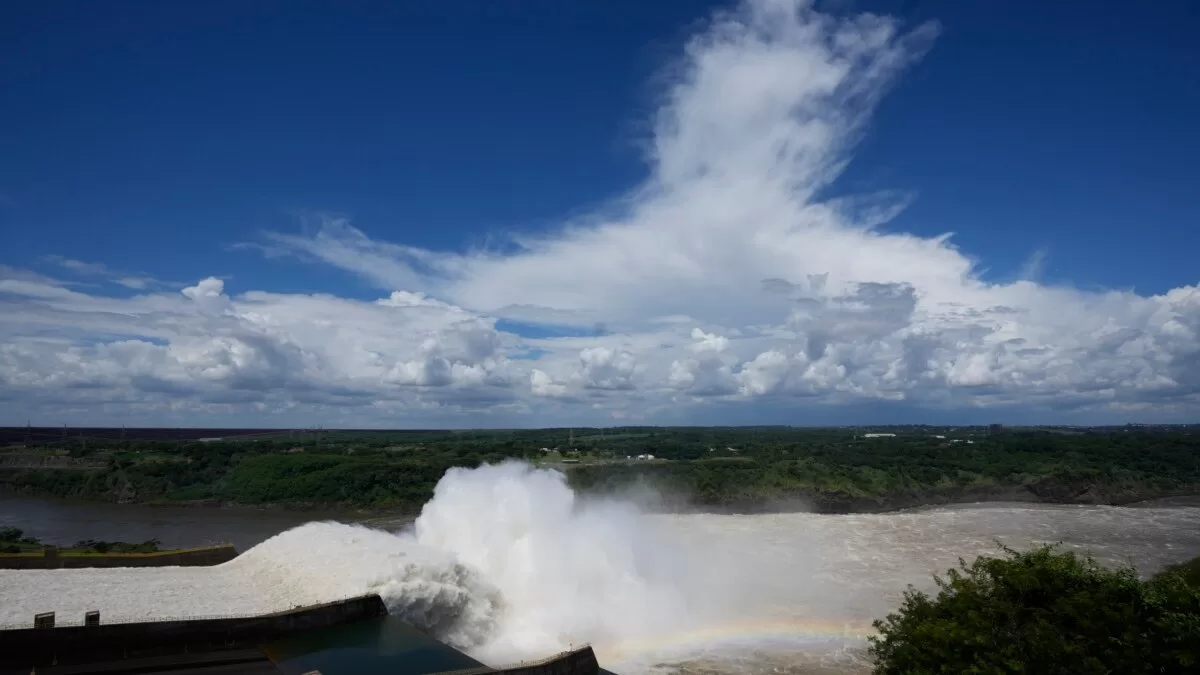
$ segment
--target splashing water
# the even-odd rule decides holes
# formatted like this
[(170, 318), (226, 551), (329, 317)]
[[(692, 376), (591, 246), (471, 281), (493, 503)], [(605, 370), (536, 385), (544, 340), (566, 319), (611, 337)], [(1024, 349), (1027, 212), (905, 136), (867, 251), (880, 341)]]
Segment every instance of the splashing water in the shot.
[(437, 485), (433, 497), (410, 528), (397, 533), (332, 522), (311, 523), (277, 535), (216, 570), (233, 577), (238, 587), (253, 588), (258, 602), (275, 608), (308, 604), (378, 592), (392, 613), (485, 661), (500, 663), (542, 657), (582, 643), (613, 644), (687, 628), (706, 615), (701, 598), (712, 597), (690, 582), (704, 577), (695, 571), (697, 556), (660, 521), (646, 517), (629, 501), (580, 498), (569, 488), (562, 473), (513, 462), (471, 469), (451, 468)]
[[(281, 581), (287, 588), (320, 588), (323, 595), (378, 592), (392, 612), (452, 644), (495, 662), (543, 656), (584, 642), (611, 642), (674, 627), (689, 614), (688, 594), (680, 582), (691, 559), (667, 544), (671, 536), (627, 502), (581, 499), (567, 486), (562, 473), (511, 462), (477, 469), (450, 469), (438, 484), (433, 497), (410, 529), (396, 534), (332, 523), (310, 524), (274, 537), (229, 565), (245, 565), (257, 583), (269, 586), (278, 568), (287, 578)], [(323, 579), (333, 571), (337, 580)]]
[(488, 612), (475, 611), (470, 616), (493, 621), (486, 641), (470, 645), (496, 658), (541, 655), (583, 642), (608, 642), (669, 628), (688, 616), (687, 569), (694, 559), (670, 543), (670, 534), (646, 519), (628, 502), (580, 500), (568, 486), (562, 473), (509, 463), (472, 470), (451, 469), (437, 486), (434, 496), (414, 525), (411, 536), (419, 547), (450, 553), (459, 563), (481, 572), (498, 593)]

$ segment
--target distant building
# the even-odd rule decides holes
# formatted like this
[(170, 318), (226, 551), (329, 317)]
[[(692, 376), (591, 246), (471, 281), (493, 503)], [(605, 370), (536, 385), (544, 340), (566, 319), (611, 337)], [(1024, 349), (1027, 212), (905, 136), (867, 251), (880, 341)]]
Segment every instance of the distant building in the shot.
[(879, 438), (896, 437), (896, 433), (867, 433), (863, 434), (863, 438)]
[(1002, 424), (991, 424), (988, 428), (988, 434), (993, 435), (1003, 433), (1004, 428)]

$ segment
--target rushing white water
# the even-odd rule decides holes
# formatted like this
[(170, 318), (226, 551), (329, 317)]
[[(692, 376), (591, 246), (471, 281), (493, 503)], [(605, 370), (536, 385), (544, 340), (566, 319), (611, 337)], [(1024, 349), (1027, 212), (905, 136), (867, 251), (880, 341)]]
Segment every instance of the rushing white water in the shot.
[(280, 533), (226, 564), (209, 568), (105, 569), (0, 572), (0, 624), (27, 624), (36, 612), (56, 611), (63, 622), (98, 608), (107, 622), (169, 617), (254, 614), (378, 592), (392, 612), (493, 664), (538, 657), (586, 642), (594, 644), (605, 664), (630, 674), (664, 663), (687, 663), (686, 670), (780, 670), (780, 658), (797, 668), (836, 645), (836, 628), (848, 621), (859, 625), (892, 609), (906, 584), (929, 585), (930, 574), (952, 566), (959, 557), (995, 552), (995, 539), (1016, 547), (1059, 540), (1108, 562), (1133, 562), (1146, 572), (1200, 553), (1200, 509), (1051, 508), (1024, 506), (953, 508), (895, 514), (835, 516), (792, 514), (745, 516), (643, 514), (628, 500), (582, 500), (569, 489), (560, 473), (509, 464), (448, 472), (413, 526), (397, 533), (331, 522), (312, 523)]

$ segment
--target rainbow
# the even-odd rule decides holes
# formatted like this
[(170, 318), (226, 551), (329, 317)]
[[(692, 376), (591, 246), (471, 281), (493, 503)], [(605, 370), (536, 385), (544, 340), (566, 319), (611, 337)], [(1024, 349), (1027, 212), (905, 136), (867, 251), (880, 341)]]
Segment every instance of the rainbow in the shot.
[(696, 653), (711, 648), (744, 645), (748, 647), (786, 643), (797, 647), (836, 644), (850, 641), (859, 642), (876, 633), (869, 623), (861, 621), (843, 621), (808, 619), (759, 619), (714, 625), (676, 633), (624, 641), (610, 645), (595, 645), (603, 659), (619, 662), (639, 655), (663, 653)]

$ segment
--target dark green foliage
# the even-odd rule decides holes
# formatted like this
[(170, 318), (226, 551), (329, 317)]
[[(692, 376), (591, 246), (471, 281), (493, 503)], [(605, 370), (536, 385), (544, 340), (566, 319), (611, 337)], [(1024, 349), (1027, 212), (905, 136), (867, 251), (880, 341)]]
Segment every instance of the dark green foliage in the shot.
[(34, 546), (41, 543), (37, 538), (25, 535), (22, 529), (14, 527), (2, 527), (0, 530), (0, 543), (12, 545), (21, 545)]
[(283, 502), (337, 503), (416, 508), (432, 497), (432, 488), (449, 465), (428, 462), (349, 457), (340, 455), (259, 455), (245, 458), (235, 466), (223, 489), (224, 497), (246, 504)]
[[(710, 428), (626, 427), (622, 428), (448, 431), (285, 431), (208, 441), (92, 438), (84, 449), (83, 439), (52, 440), (20, 451), (84, 454), (100, 466), (81, 471), (37, 467), (0, 469), (0, 484), (32, 494), (131, 502), (208, 501), (251, 503), (337, 504), (364, 508), (417, 509), (446, 469), (514, 458), (534, 461), (571, 459), (567, 473), (573, 487), (603, 492), (645, 482), (694, 504), (735, 508), (769, 508), (783, 503), (836, 512), (892, 509), (940, 502), (1026, 499), (1058, 503), (1080, 501), (1123, 503), (1167, 495), (1200, 493), (1200, 428), (1025, 429), (991, 433), (986, 429), (906, 426), (872, 430), (897, 434), (894, 438), (865, 438), (859, 429), (774, 427)], [(653, 453), (661, 462), (626, 461), (625, 457)]]
[(1177, 575), (1187, 583), (1195, 587), (1200, 588), (1200, 556), (1187, 562), (1168, 567), (1161, 575), (1172, 574)]
[(83, 540), (76, 543), (72, 548), (77, 550), (94, 552), (99, 554), (116, 553), (154, 553), (160, 550), (161, 541), (157, 539), (152, 539), (138, 544), (123, 542), (115, 542), (92, 540)]
[(1191, 431), (1089, 430), (1058, 433), (1030, 432), (989, 436), (981, 431), (916, 428), (894, 429), (896, 438), (857, 438), (846, 429), (810, 430), (770, 428), (741, 430), (685, 430), (710, 447), (702, 460), (647, 464), (616, 464), (585, 466), (571, 472), (572, 484), (591, 489), (608, 490), (642, 478), (688, 496), (694, 502), (707, 505), (768, 504), (775, 500), (801, 499), (807, 506), (823, 511), (877, 510), (943, 502), (1021, 498), (1054, 503), (1071, 502), (1079, 498), (1107, 503), (1119, 503), (1200, 490), (1200, 435)]
[(1176, 574), (1167, 574), (1142, 582), (1132, 569), (1107, 570), (1086, 559), (1045, 546), (1022, 554), (1006, 549), (1004, 557), (981, 557), (937, 580), (939, 591), (935, 597), (909, 589), (899, 611), (874, 624), (880, 635), (870, 640), (876, 675), (997, 674), (1091, 675), (1200, 672), (1200, 589), (1189, 586)]
[(83, 540), (76, 543), (73, 548), (93, 551), (99, 553), (108, 553), (110, 549), (110, 542), (91, 540)]
[[(159, 539), (152, 539), (138, 544), (92, 540), (84, 540), (78, 542), (71, 548), (98, 553), (150, 553), (158, 551), (161, 544)], [(25, 535), (22, 529), (11, 527), (2, 527), (0, 533), (0, 552), (9, 553), (20, 553), (41, 545), (40, 539)]]

